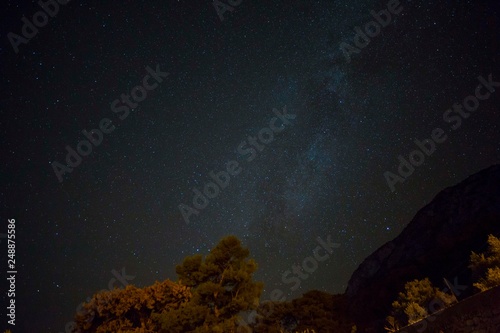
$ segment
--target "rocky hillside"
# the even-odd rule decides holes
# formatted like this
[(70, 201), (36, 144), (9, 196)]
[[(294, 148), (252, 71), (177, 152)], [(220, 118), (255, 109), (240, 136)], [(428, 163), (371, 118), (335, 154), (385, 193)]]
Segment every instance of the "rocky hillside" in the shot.
[(445, 189), (436, 196), (431, 203), (421, 209), (398, 237), (385, 244), (364, 260), (351, 277), (346, 292), (349, 302), (349, 311), (358, 325), (358, 332), (383, 332), (384, 319), (389, 313), (392, 302), (407, 281), (417, 278), (429, 277), (435, 286), (443, 286), (443, 278), (470, 286), (462, 292), (459, 298), (469, 295), (473, 292), (470, 279), (470, 273), (467, 267), (471, 250), (478, 252), (485, 250), (488, 233), (500, 236), (500, 165), (495, 165), (469, 177), (458, 185)]

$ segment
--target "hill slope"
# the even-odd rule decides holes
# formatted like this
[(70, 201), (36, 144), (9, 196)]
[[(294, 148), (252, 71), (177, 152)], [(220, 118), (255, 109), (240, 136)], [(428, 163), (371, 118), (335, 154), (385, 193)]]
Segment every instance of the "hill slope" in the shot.
[[(453, 282), (455, 278), (460, 285), (471, 285), (470, 273), (467, 267), (471, 251), (481, 252), (486, 249), (487, 234), (500, 235), (500, 165), (495, 165), (471, 176), (457, 185), (443, 190), (428, 205), (421, 209), (398, 237), (382, 246), (362, 262), (349, 281), (346, 292), (349, 302), (349, 312), (358, 325), (359, 332), (382, 332), (384, 318), (389, 314), (392, 301), (396, 299), (397, 293), (403, 289), (406, 282), (418, 278), (429, 277), (436, 286), (442, 286), (444, 277)], [(469, 295), (473, 291), (470, 286), (461, 296)]]

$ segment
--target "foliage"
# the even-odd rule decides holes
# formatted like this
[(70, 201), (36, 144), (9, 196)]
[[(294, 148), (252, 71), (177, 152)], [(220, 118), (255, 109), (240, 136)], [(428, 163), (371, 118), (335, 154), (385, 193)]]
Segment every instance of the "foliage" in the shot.
[(236, 332), (238, 317), (240, 312), (257, 308), (260, 295), (264, 284), (252, 281), (252, 276), (258, 267), (253, 259), (248, 259), (249, 253), (248, 249), (243, 248), (239, 239), (234, 236), (228, 236), (220, 241), (217, 245), (204, 260), (201, 254), (185, 258), (182, 264), (175, 267), (178, 275), (180, 284), (190, 287), (193, 296), (190, 301), (177, 308), (167, 308), (161, 313), (152, 317), (161, 327), (163, 332)]
[(482, 291), (485, 291), (492, 288), (500, 285), (500, 267), (494, 267), (492, 268), (488, 268), (486, 274), (486, 278), (481, 278), (477, 283), (473, 283), (475, 287)]
[(404, 311), (408, 318), (408, 324), (412, 324), (426, 317), (428, 314), (427, 310), (418, 304), (414, 302), (412, 302), (408, 304), (408, 305), (404, 310)]
[(319, 332), (350, 332), (355, 329), (352, 322), (349, 318), (347, 311), (347, 306), (345, 296), (341, 295), (332, 295), (320, 291), (314, 290), (306, 293), (301, 297), (290, 302), (273, 302), (269, 301), (262, 304), (257, 311), (257, 320), (253, 332), (258, 333), (271, 332), (269, 333), (290, 332), (301, 332), (309, 330)]
[(469, 268), (472, 270), (473, 278), (479, 281), (473, 285), (482, 291), (484, 291), (500, 284), (500, 239), (492, 235), (488, 235), (488, 249), (485, 253), (477, 254), (475, 252), (471, 252)]
[(388, 316), (386, 319), (386, 324), (384, 327), (384, 329), (388, 332), (394, 332), (398, 331), (401, 327), (397, 320), (392, 316)]
[[(347, 313), (346, 295), (332, 295), (318, 291), (307, 292), (301, 297), (288, 302), (265, 302), (259, 305), (259, 300), (264, 284), (253, 281), (253, 275), (257, 268), (255, 261), (249, 258), (249, 252), (236, 237), (230, 236), (221, 240), (207, 256), (198, 255), (187, 257), (176, 268), (178, 283), (167, 280), (142, 289), (129, 284), (125, 289), (118, 289), (96, 293), (89, 302), (84, 304), (81, 310), (76, 314), (73, 332), (84, 333), (96, 333), (119, 332), (127, 333), (178, 332), (210, 333), (261, 332), (277, 333), (284, 332), (290, 333), (357, 332)], [(240, 316), (251, 314), (254, 318), (247, 323)]]
[(150, 318), (153, 312), (158, 312), (167, 307), (172, 308), (177, 308), (188, 301), (191, 297), (191, 293), (187, 287), (177, 284), (169, 280), (161, 282), (156, 282), (151, 286), (141, 289), (129, 284), (123, 289), (115, 289), (111, 291), (103, 291), (95, 294), (89, 302), (84, 304), (81, 311), (76, 315), (75, 320), (76, 325), (72, 332), (86, 333), (91, 332), (101, 333), (112, 332), (143, 333), (157, 332), (158, 327)]
[(413, 323), (424, 318), (430, 314), (427, 309), (433, 312), (440, 310), (435, 308), (436, 304), (443, 308), (448, 306), (453, 302), (454, 298), (451, 296), (446, 294), (434, 287), (428, 278), (421, 280), (416, 279), (405, 284), (405, 292), (400, 292), (396, 301), (392, 303), (393, 311), (391, 318), (391, 325), (389, 329)]

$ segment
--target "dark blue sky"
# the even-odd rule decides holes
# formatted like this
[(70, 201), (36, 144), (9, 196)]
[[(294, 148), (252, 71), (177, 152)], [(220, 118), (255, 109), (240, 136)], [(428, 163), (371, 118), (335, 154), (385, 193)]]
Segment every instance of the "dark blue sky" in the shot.
[[(498, 111), (500, 91), (492, 92), (455, 130), (442, 118), (445, 111), (474, 93), (481, 76), (499, 81), (499, 9), (495, 1), (465, 1), (460, 4), (431, 1), (402, 1), (385, 28), (348, 61), (340, 47), (343, 42), (355, 47), (355, 27), (363, 28), (374, 19), (370, 12), (385, 10), (391, 1), (297, 1), (243, 2), (220, 19), (211, 1), (181, 2), (177, 1), (69, 2), (15, 52), (8, 38), (9, 31), (21, 35), (22, 15), (31, 20), (40, 7), (37, 3), (9, 3), (3, 11), (1, 55), (2, 59), (1, 121), (2, 155), (0, 198), (2, 233), (6, 233), (7, 218), (16, 218), (17, 323), (15, 332), (62, 332), (82, 300), (107, 286), (123, 267), (134, 285), (143, 286), (168, 278), (175, 280), (174, 268), (187, 254), (206, 253), (225, 235), (236, 234), (249, 249), (260, 266), (256, 278), (266, 283), (263, 299), (275, 288), (283, 290), (289, 299), (311, 289), (342, 293), (352, 272), (369, 253), (398, 235), (415, 213), (441, 190), (490, 165), (500, 162)], [(403, 183), (397, 183), (393, 193), (383, 175), (387, 171), (397, 174), (399, 154), (408, 160), (417, 140), (430, 139), (435, 128), (441, 128), (448, 137)], [(201, 190), (211, 180), (210, 173), (226, 170), (229, 161), (238, 161), (241, 172), (186, 224), (178, 205), (193, 205), (194, 188)], [(98, 128), (103, 119), (109, 119), (114, 129), (59, 182), (51, 163), (66, 164), (67, 145), (76, 150), (86, 131)], [(283, 273), (313, 254), (318, 238), (329, 238), (341, 246), (294, 290), (282, 280)], [(269, 136), (270, 121), (285, 108), (294, 118), (267, 143), (255, 145), (255, 160), (237, 150), (251, 148), (250, 137)], [(169, 75), (146, 81), (150, 85), (158, 83), (136, 107), (127, 107), (125, 100), (111, 106), (123, 94), (127, 95), (157, 68)]]

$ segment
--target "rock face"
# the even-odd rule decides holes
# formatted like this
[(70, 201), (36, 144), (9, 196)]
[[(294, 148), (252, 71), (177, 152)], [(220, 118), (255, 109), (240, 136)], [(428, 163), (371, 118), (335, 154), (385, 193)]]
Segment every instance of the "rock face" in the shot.
[(421, 209), (398, 237), (385, 244), (364, 260), (351, 277), (346, 292), (349, 302), (349, 311), (358, 325), (358, 332), (386, 332), (383, 328), (385, 318), (390, 312), (391, 304), (396, 298), (399, 291), (403, 290), (405, 282), (418, 278), (429, 277), (436, 287), (444, 287), (443, 278), (447, 278), (449, 281), (468, 286), (466, 290), (462, 290), (459, 299), (472, 293), (470, 272), (468, 267), (471, 251), (482, 252), (488, 247), (486, 242), (488, 234), (500, 235), (500, 165), (495, 165), (469, 177), (458, 185), (445, 189), (436, 196), (431, 203)]

